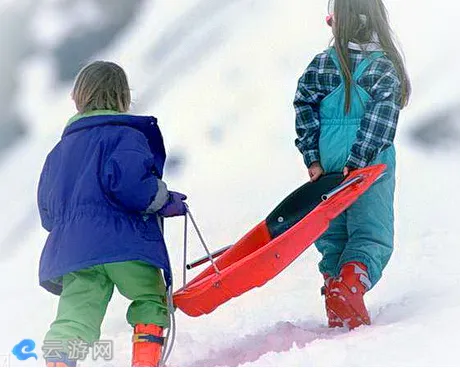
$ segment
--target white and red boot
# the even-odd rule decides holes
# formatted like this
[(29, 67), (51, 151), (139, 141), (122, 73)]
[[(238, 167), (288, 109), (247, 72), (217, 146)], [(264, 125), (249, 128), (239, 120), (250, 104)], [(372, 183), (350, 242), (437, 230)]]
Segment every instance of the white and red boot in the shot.
[(325, 295), (326, 301), (326, 309), (329, 315), (337, 317), (342, 323), (350, 329), (356, 328), (364, 324), (368, 325), (371, 323), (369, 315), (364, 303), (363, 297), (365, 293), (371, 286), (367, 271), (367, 267), (363, 264), (359, 262), (351, 262), (344, 265), (341, 270), (339, 277), (326, 281)]

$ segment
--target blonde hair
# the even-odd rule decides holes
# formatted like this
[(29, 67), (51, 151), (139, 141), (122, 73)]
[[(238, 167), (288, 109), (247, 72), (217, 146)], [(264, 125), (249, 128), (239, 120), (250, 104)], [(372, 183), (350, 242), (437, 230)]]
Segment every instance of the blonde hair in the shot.
[(72, 93), (72, 97), (79, 113), (83, 113), (95, 110), (112, 110), (120, 112), (128, 112), (131, 101), (131, 95), (126, 75), (123, 69), (118, 65), (112, 62), (102, 61), (96, 61), (87, 65), (79, 72), (74, 85)]

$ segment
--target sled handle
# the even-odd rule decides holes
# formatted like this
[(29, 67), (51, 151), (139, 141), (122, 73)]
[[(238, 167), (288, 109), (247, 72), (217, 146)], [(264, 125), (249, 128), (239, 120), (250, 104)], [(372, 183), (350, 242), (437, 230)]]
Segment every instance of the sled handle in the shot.
[[(220, 272), (214, 261), (212, 256), (207, 245), (206, 244), (200, 230), (197, 225), (193, 216), (187, 204), (186, 206), (187, 214), (189, 217), (201, 242), (206, 252), (208, 260), (210, 261), (214, 269), (216, 274), (220, 274)], [(185, 270), (184, 268), (184, 272), (185, 274)], [(185, 278), (184, 276), (184, 280), (185, 282)]]
[(321, 196), (321, 200), (325, 201), (342, 191), (350, 186), (363, 180), (363, 177), (364, 176), (360, 175), (346, 182), (341, 184), (329, 192)]
[[(340, 185), (331, 191), (321, 196), (321, 200), (325, 201), (329, 199), (343, 190), (356, 183), (358, 183), (362, 181), (364, 176), (360, 175)], [(383, 172), (383, 173), (379, 175), (375, 181), (379, 180), (386, 175), (386, 172)]]
[[(209, 257), (208, 256), (204, 256), (204, 257), (198, 259), (186, 265), (186, 270), (190, 270), (201, 265), (210, 261)], [(210, 254), (213, 259), (214, 259), (220, 256), (225, 253), (228, 249), (232, 247), (232, 244), (228, 246), (224, 247)]]

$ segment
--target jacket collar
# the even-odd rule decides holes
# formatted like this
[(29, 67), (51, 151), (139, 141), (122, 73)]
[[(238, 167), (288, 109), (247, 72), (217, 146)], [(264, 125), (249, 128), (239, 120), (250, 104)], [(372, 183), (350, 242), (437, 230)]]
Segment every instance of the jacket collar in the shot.
[(150, 116), (141, 116), (124, 114), (108, 110), (99, 110), (84, 114), (78, 114), (70, 119), (62, 135), (63, 138), (77, 132), (99, 126), (113, 125), (118, 126), (127, 126), (135, 129), (141, 132), (147, 138), (150, 149), (155, 157), (155, 167), (157, 172), (160, 177), (162, 176), (166, 155), (162, 134), (158, 126), (156, 117)]
[(129, 126), (143, 132), (148, 137), (149, 133), (157, 130), (158, 129), (156, 117), (150, 116), (140, 116), (120, 113), (109, 110), (97, 110), (87, 113), (74, 115), (69, 121), (63, 133), (63, 137), (82, 130), (105, 125), (120, 125)]
[(372, 52), (379, 51), (383, 51), (382, 47), (381, 47), (379, 38), (376, 32), (374, 32), (370, 41), (371, 42), (365, 43), (349, 42), (348, 47), (349, 49), (357, 51)]

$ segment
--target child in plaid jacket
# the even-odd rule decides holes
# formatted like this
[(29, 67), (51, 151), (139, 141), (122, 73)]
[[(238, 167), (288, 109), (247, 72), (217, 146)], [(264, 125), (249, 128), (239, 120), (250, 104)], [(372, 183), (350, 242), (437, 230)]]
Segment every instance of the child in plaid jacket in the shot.
[(371, 322), (362, 296), (378, 282), (393, 250), (394, 234), (395, 149), (393, 143), (400, 111), (407, 102), (410, 91), (410, 83), (401, 57), (392, 40), (385, 9), (381, 0), (338, 0), (330, 1), (328, 23), (332, 28), (334, 36), (334, 45), (314, 58), (300, 79), (294, 102), (296, 114), (296, 145), (302, 154), (312, 182), (325, 173), (342, 172), (346, 176), (352, 170), (383, 162), (387, 167), (386, 176), (379, 181), (352, 206), (334, 221), (326, 233), (315, 243), (322, 256), (319, 268), (325, 279), (323, 290), (326, 298), (326, 309), (330, 327), (341, 327), (345, 325), (351, 329)]

